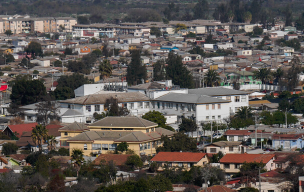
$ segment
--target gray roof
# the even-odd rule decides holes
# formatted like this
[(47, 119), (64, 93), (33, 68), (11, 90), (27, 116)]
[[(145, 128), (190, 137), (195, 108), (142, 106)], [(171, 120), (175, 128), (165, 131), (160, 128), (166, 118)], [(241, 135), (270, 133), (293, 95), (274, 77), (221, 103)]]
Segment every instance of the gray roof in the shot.
[(59, 129), (59, 131), (82, 131), (80, 132), (87, 130), (88, 130), (88, 128), (85, 124), (77, 122), (75, 122), (71, 124), (66, 126)]
[(89, 127), (93, 126), (100, 127), (105, 127), (107, 128), (116, 127), (126, 128), (130, 127), (135, 128), (133, 127), (143, 128), (156, 127), (158, 124), (155, 123), (138, 117), (132, 116), (109, 116), (100, 120), (89, 125)]
[(139, 142), (151, 140), (160, 139), (162, 135), (166, 135), (169, 136), (174, 134), (174, 132), (168, 130), (163, 128), (156, 128), (154, 132), (147, 133), (143, 133), (142, 131), (96, 131), (90, 131), (84, 132), (76, 136), (69, 139), (68, 141), (88, 141), (101, 140), (105, 140), (109, 141), (110, 140), (116, 142)]
[(79, 111), (72, 109), (68, 109), (66, 112), (61, 115), (62, 116), (82, 116), (82, 115)]
[(98, 104), (105, 104), (107, 99), (113, 98), (117, 98), (118, 102), (118, 103), (127, 102), (145, 101), (149, 101), (150, 100), (147, 96), (142, 93), (138, 92), (128, 92), (126, 93), (119, 93), (99, 94), (94, 94), (81, 97), (60, 101), (62, 103), (81, 104), (81, 105)]
[(188, 103), (197, 104), (214, 103), (228, 103), (231, 101), (228, 101), (221, 99), (216, 98), (204, 95), (195, 94), (191, 94), (173, 93), (169, 93), (165, 95), (157, 98), (153, 100), (160, 101), (174, 102), (181, 103)]
[(208, 88), (190, 89), (188, 91), (189, 94), (197, 94), (201, 95), (216, 96), (234, 95), (246, 95), (249, 93), (245, 93), (247, 92), (237, 90), (224, 88), (218, 87), (208, 87)]
[(222, 147), (231, 146), (237, 146), (241, 145), (242, 142), (240, 141), (218, 141), (220, 142), (215, 142), (207, 146), (209, 146), (214, 145)]

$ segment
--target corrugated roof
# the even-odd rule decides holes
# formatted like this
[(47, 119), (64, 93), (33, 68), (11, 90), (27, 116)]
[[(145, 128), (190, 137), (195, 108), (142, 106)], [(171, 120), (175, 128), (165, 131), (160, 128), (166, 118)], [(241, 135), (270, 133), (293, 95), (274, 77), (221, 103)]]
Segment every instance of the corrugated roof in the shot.
[(240, 163), (240, 164), (245, 162), (249, 163), (258, 162), (258, 163), (262, 161), (265, 164), (269, 162), (274, 156), (275, 158), (275, 154), (226, 154), (225, 156), (220, 159), (220, 163)]
[(131, 116), (109, 116), (100, 120), (89, 125), (88, 127), (108, 127), (106, 128), (117, 127), (126, 128), (130, 127), (135, 128), (135, 127), (142, 128), (156, 127), (158, 124), (155, 123), (139, 117)]
[(160, 152), (154, 156), (151, 160), (151, 161), (158, 162), (198, 162), (207, 155), (205, 154), (207, 153), (202, 153), (184, 152)]
[(190, 89), (188, 91), (189, 94), (197, 94), (201, 95), (216, 96), (233, 95), (249, 95), (246, 92), (237, 90), (224, 88), (218, 87), (208, 87), (208, 88)]
[(143, 101), (149, 101), (150, 99), (145, 94), (138, 92), (128, 92), (126, 93), (119, 93), (99, 94), (94, 94), (81, 97), (60, 101), (62, 103), (81, 104), (81, 105), (100, 104), (105, 104), (107, 99), (114, 98), (118, 99), (118, 103), (128, 102)]
[(204, 95), (192, 94), (173, 93), (169, 93), (165, 95), (154, 99), (156, 101), (165, 101), (169, 102), (188, 103), (197, 104), (214, 103), (229, 103), (230, 101), (225, 100), (212, 97)]

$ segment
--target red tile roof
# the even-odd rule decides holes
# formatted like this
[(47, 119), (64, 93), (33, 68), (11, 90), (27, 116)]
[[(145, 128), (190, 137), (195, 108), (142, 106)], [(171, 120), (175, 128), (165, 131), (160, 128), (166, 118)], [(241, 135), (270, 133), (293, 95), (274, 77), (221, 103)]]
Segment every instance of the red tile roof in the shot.
[(272, 139), (275, 140), (296, 140), (303, 137), (303, 134), (273, 134)]
[(124, 165), (130, 155), (128, 154), (101, 154), (92, 162), (96, 165), (100, 165), (100, 163), (103, 159), (104, 160), (107, 162), (113, 161), (115, 164), (115, 165), (119, 166)]
[(5, 158), (1, 157), (0, 156), (0, 161), (6, 164), (8, 164), (8, 162)]
[(237, 192), (237, 191), (224, 186), (218, 185), (213, 185), (215, 186), (208, 187), (206, 191), (205, 189), (200, 191), (198, 192), (211, 192), (209, 191), (216, 192)]
[(274, 157), (275, 157), (275, 154), (226, 154), (221, 160), (220, 158), (220, 163), (241, 163), (248, 162), (246, 163), (257, 162), (261, 162), (261, 161), (266, 164), (267, 163)]
[(0, 169), (0, 173), (6, 173), (12, 171), (12, 169)]
[(20, 138), (24, 131), (25, 132), (31, 132), (33, 128), (37, 125), (39, 124), (37, 123), (29, 123), (27, 124), (22, 124), (12, 125), (8, 125), (9, 129), (14, 133), (16, 132), (18, 133), (17, 137)]
[(261, 173), (261, 177), (283, 177), (283, 175), (282, 174), (272, 170), (272, 171), (267, 172), (263, 173)]
[(205, 154), (207, 153), (201, 153), (183, 152), (160, 152), (152, 158), (151, 161), (166, 162), (198, 162), (207, 155)]
[(25, 159), (28, 155), (29, 154), (12, 154), (8, 156), (16, 160), (21, 161)]
[[(243, 136), (247, 135), (248, 136), (252, 133), (254, 133), (247, 130), (227, 130), (225, 133), (225, 135), (227, 135), (231, 136), (229, 135), (234, 136)], [(258, 132), (260, 131), (259, 129)]]

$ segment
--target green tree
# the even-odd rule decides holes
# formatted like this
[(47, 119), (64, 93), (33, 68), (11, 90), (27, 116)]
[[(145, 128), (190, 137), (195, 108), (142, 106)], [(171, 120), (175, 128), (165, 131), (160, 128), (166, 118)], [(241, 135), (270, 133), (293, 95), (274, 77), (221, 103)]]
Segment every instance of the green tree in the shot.
[(58, 154), (61, 156), (69, 156), (69, 149), (64, 148), (60, 148), (58, 151)]
[(121, 107), (118, 105), (118, 100), (113, 98), (114, 97), (110, 97), (112, 98), (106, 99), (106, 101), (104, 105), (106, 112), (107, 110), (106, 116), (125, 116), (129, 114), (129, 112), (127, 108)]
[(132, 170), (136, 169), (137, 168), (141, 168), (143, 165), (143, 163), (141, 159), (138, 155), (133, 155), (128, 157), (126, 162), (125, 164)]
[(67, 191), (65, 189), (65, 180), (64, 182), (65, 178), (64, 175), (60, 173), (59, 173), (55, 175), (50, 181), (47, 186), (47, 189), (50, 191), (63, 192)]
[(269, 79), (270, 75), (270, 69), (265, 68), (261, 68), (261, 69), (258, 70), (260, 71), (255, 71), (254, 74), (256, 79), (260, 79), (264, 85)]
[(2, 152), (1, 150), (2, 154), (6, 155), (15, 154), (16, 154), (17, 150), (18, 150), (18, 146), (14, 143), (4, 143), (2, 146)]
[(263, 112), (259, 115), (262, 117), (262, 123), (266, 125), (273, 125), (274, 123), (274, 119), (273, 114), (268, 111), (261, 111)]
[(158, 174), (154, 177), (151, 177), (149, 180), (149, 187), (150, 191), (155, 191), (160, 192), (171, 191), (173, 190), (171, 181), (167, 178), (162, 175)]
[(46, 89), (42, 82), (38, 80), (27, 80), (30, 79), (28, 76), (22, 76), (24, 77), (18, 78), (13, 82), (12, 91), (10, 98), (14, 104), (19, 105), (26, 105), (38, 102), (43, 100), (43, 99), (46, 94)]
[(248, 119), (253, 117), (252, 109), (249, 107), (245, 107), (247, 106), (243, 107), (239, 108), (240, 109), (236, 112), (235, 117), (243, 119)]
[(40, 173), (42, 176), (47, 177), (49, 176), (49, 164), (47, 156), (43, 154), (40, 154), (38, 157), (38, 158), (35, 164), (35, 168), (36, 172)]
[(84, 160), (83, 155), (83, 151), (79, 149), (73, 149), (71, 157), (75, 167), (76, 167), (77, 171), (77, 176), (78, 178), (78, 173), (82, 163)]
[(241, 187), (240, 192), (259, 192), (259, 190), (255, 188), (251, 187), (244, 187), (246, 188), (242, 188)]
[(73, 54), (73, 50), (70, 48), (65, 48), (64, 53), (66, 55), (72, 55)]
[(300, 113), (304, 114), (304, 100), (303, 98), (299, 98), (295, 100), (294, 100), (291, 106), (291, 108), (295, 111), (293, 112)]
[(175, 85), (179, 85), (182, 88), (192, 88), (194, 87), (194, 83), (193, 78), (190, 71), (183, 65), (181, 56), (178, 55), (171, 51), (168, 56), (168, 58), (166, 62), (168, 65), (166, 68), (166, 73), (168, 78), (172, 79), (172, 81)]
[(245, 23), (250, 23), (252, 19), (252, 15), (251, 12), (247, 11), (248, 12), (245, 12), (244, 16), (243, 20), (244, 18)]
[(50, 97), (47, 97), (45, 100), (34, 105), (36, 106), (35, 111), (37, 111), (38, 112), (36, 121), (41, 124), (46, 125), (51, 121), (56, 120), (60, 120), (59, 111), (59, 105), (56, 101), (52, 101)]
[(166, 119), (164, 115), (160, 112), (156, 111), (152, 110), (154, 111), (150, 111), (146, 113), (142, 116), (142, 118), (153, 122), (158, 124), (158, 127), (161, 127), (167, 129), (171, 131), (176, 131), (173, 128), (167, 125), (166, 124)]
[(5, 33), (7, 36), (11, 36), (13, 34), (11, 30), (6, 30)]
[(198, 127), (197, 126), (196, 121), (191, 119), (184, 118), (183, 117), (182, 122), (179, 126), (179, 131), (192, 132), (192, 133), (197, 130)]
[(166, 74), (165, 61), (163, 60), (158, 60), (157, 62), (153, 64), (153, 79), (154, 81), (158, 81), (165, 80), (166, 78)]
[(170, 152), (177, 152), (181, 151), (196, 152), (197, 150), (197, 144), (196, 140), (190, 137), (183, 133), (179, 132), (175, 134), (174, 135), (171, 139), (170, 137), (164, 136), (161, 137), (161, 141), (163, 142), (163, 146), (157, 147), (157, 153), (161, 151)]
[(53, 65), (56, 67), (62, 67), (62, 61), (58, 60), (57, 60), (55, 61), (54, 61)]
[(127, 142), (122, 142), (118, 144), (116, 148), (116, 152), (121, 152), (122, 153), (128, 150), (129, 144), (128, 146)]
[(199, 0), (197, 4), (195, 5), (193, 10), (194, 14), (194, 19), (208, 19), (209, 11), (209, 5), (207, 1), (205, 0)]
[(30, 42), (28, 46), (25, 50), (28, 54), (32, 54), (32, 57), (36, 58), (34, 57), (39, 56), (43, 56), (42, 48), (40, 43), (33, 41), (31, 42)]
[(105, 161), (101, 161), (100, 165), (98, 169), (94, 171), (93, 175), (94, 177), (99, 179), (100, 182), (105, 184), (111, 181), (115, 180), (117, 171), (117, 169), (113, 161), (111, 161), (107, 163)]
[(77, 19), (77, 23), (80, 24), (90, 24), (90, 22), (88, 18), (89, 17), (83, 16), (78, 16)]
[(218, 71), (212, 70), (208, 70), (207, 74), (205, 76), (205, 80), (204, 80), (207, 86), (210, 87), (216, 86), (219, 85), (220, 78), (218, 73), (216, 72)]
[(159, 28), (157, 27), (151, 27), (150, 30), (150, 34), (152, 35), (156, 35), (154, 36), (158, 37), (162, 36), (162, 34)]
[(288, 100), (287, 99), (283, 99), (279, 102), (279, 106), (278, 109), (281, 110), (285, 111), (290, 109), (291, 106)]
[(260, 172), (265, 172), (265, 170), (263, 170), (264, 166), (265, 168), (265, 164), (261, 162), (249, 162), (251, 163), (244, 162), (240, 169), (240, 174), (243, 179), (248, 179), (247, 182), (255, 182), (257, 181), (259, 176), (258, 173), (259, 173), (258, 168), (262, 169)]
[(292, 26), (292, 20), (293, 16), (292, 15), (292, 11), (290, 7), (290, 4), (288, 4), (288, 7), (287, 5), (284, 11), (285, 21), (285, 26)]
[(257, 26), (256, 25), (253, 29), (253, 34), (258, 36), (261, 35), (262, 35), (263, 31), (263, 29)]
[(97, 49), (93, 50), (91, 54), (97, 55), (95, 56), (98, 58), (102, 56), (102, 51), (100, 49)]
[(112, 74), (112, 69), (113, 69), (111, 65), (109, 60), (103, 60), (99, 66), (99, 70), (101, 74), (102, 79), (105, 79), (111, 76)]
[(289, 68), (287, 75), (285, 79), (287, 80), (287, 87), (288, 91), (292, 91), (298, 86), (299, 82), (298, 74), (301, 72), (301, 66), (300, 68), (301, 63), (300, 59), (296, 56), (294, 56), (290, 63), (291, 67), (292, 68)]
[(129, 85), (139, 84), (146, 80), (147, 78), (147, 70), (145, 65), (142, 65), (140, 57), (140, 51), (138, 50), (136, 50), (132, 52), (132, 56), (130, 64), (128, 66), (127, 70), (127, 74), (126, 78)]
[(32, 129), (32, 134), (31, 136), (33, 141), (37, 146), (38, 144), (39, 150), (40, 151), (42, 151), (42, 143), (47, 141), (48, 135), (48, 131), (45, 126), (41, 125), (36, 125), (36, 127)]

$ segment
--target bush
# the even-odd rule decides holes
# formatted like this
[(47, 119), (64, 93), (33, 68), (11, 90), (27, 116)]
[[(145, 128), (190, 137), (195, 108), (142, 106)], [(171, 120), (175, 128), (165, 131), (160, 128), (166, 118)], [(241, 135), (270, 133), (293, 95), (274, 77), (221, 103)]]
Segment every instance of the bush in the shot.
[(3, 143), (2, 149), (2, 153), (5, 155), (16, 154), (17, 150), (18, 150), (18, 146), (14, 143), (5, 143), (4, 145)]

